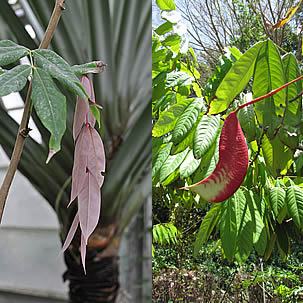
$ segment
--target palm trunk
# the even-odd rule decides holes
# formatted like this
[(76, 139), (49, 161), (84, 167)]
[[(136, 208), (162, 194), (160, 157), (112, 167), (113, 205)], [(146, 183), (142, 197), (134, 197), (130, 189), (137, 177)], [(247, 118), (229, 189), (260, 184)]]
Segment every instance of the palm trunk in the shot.
[(69, 281), (69, 303), (115, 303), (119, 289), (119, 274), (118, 253), (119, 239), (113, 238), (110, 236), (107, 238), (102, 237), (100, 229), (97, 229), (91, 237), (88, 243), (86, 259), (86, 274), (85, 274), (80, 260), (79, 243), (79, 235), (76, 235), (72, 245), (64, 252), (64, 257), (67, 269), (63, 276), (64, 281)]

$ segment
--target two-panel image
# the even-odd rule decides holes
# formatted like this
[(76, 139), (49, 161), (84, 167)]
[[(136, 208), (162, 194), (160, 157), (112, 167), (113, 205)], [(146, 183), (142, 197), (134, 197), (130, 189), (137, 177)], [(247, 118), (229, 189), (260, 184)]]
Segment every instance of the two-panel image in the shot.
[(303, 78), (303, 0), (0, 0), (0, 303), (303, 303), (303, 116), (302, 112)]

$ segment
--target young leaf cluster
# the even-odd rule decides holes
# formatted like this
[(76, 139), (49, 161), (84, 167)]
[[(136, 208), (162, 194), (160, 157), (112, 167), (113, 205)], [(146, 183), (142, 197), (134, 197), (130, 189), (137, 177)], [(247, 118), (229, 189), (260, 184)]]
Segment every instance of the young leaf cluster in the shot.
[[(82, 73), (92, 72), (101, 68), (100, 62), (93, 62), (83, 65), (71, 66), (60, 56), (51, 50), (41, 49), (31, 50), (6, 39), (0, 42), (0, 64), (1, 68), (0, 75), (0, 98), (14, 92), (18, 92), (23, 89), (28, 81), (31, 81), (32, 89), (31, 99), (32, 105), (43, 125), (51, 134), (49, 141), (49, 158), (61, 149), (61, 141), (66, 128), (66, 99), (57, 84), (67, 89), (76, 95), (88, 101), (87, 93), (81, 84), (78, 78)], [(29, 59), (30, 64), (15, 65), (25, 56)]]

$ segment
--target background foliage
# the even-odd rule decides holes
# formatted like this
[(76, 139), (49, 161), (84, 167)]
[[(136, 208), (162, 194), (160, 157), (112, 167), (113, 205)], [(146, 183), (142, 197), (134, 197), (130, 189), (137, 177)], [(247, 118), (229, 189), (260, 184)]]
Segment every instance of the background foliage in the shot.
[[(189, 254), (199, 258), (209, 240), (214, 241), (218, 258), (224, 257), (230, 262), (237, 264), (249, 264), (252, 257), (267, 261), (280, 254), (280, 260), (286, 261), (294, 243), (301, 243), (302, 220), (303, 216), (302, 161), (302, 82), (295, 83), (279, 93), (253, 106), (246, 107), (240, 111), (238, 116), (248, 144), (250, 159), (250, 164), (246, 178), (241, 187), (232, 197), (223, 203), (211, 205), (194, 194), (178, 189), (184, 185), (196, 183), (210, 174), (218, 161), (218, 140), (223, 122), (227, 114), (238, 106), (254, 97), (263, 95), (300, 75), (300, 66), (294, 54), (286, 51), (270, 39), (261, 40), (240, 50), (233, 46), (224, 49), (210, 77), (201, 81), (201, 59), (192, 48), (184, 49), (186, 31), (178, 32), (183, 22), (178, 13), (172, 5), (169, 12), (163, 11), (161, 15), (165, 22), (153, 30), (153, 169), (152, 173), (153, 183), (154, 215), (154, 223), (165, 223), (174, 224), (180, 233), (178, 242), (172, 246), (176, 253), (174, 259), (181, 260), (177, 267), (182, 268)], [(156, 244), (155, 259), (157, 263), (163, 256), (163, 251)], [(164, 258), (167, 266), (171, 267), (171, 260)], [(160, 8), (167, 9), (161, 6), (161, 1), (157, 1)], [(179, 250), (188, 252), (182, 255)], [(154, 269), (160, 264), (154, 263)]]

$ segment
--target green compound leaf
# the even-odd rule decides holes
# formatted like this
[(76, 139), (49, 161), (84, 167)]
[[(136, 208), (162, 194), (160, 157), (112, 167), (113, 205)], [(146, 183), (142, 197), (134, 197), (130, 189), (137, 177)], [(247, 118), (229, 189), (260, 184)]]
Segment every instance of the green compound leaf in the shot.
[(180, 166), (182, 162), (183, 162), (189, 151), (188, 149), (187, 149), (182, 152), (178, 154), (170, 156), (168, 156), (166, 160), (160, 170), (160, 181), (161, 183), (171, 174), (177, 170)]
[(50, 76), (47, 72), (40, 68), (35, 68), (33, 73), (32, 92), (32, 97), (33, 105), (43, 125), (50, 131), (51, 135), (49, 142), (49, 155), (47, 161), (48, 162), (55, 153), (61, 149), (61, 140), (66, 128), (66, 98), (58, 89)]
[(176, 8), (176, 4), (175, 6), (174, 0), (156, 0), (156, 2), (158, 6), (161, 10), (175, 10)]
[(28, 55), (29, 51), (28, 49), (22, 46), (20, 46), (9, 40), (2, 40), (4, 41), (0, 41), (0, 66), (4, 66), (8, 65), (17, 61), (21, 58), (27, 55)]
[(287, 188), (286, 197), (286, 201), (289, 214), (293, 219), (294, 223), (296, 224), (298, 228), (302, 229), (303, 227), (303, 190), (298, 186), (291, 186)]
[(212, 206), (203, 219), (203, 220), (200, 226), (197, 237), (194, 244), (194, 256), (197, 256), (199, 252), (202, 247), (208, 240), (210, 236), (218, 222), (220, 217), (221, 211), (223, 204), (221, 203), (217, 203)]
[(176, 123), (178, 118), (184, 111), (193, 99), (187, 99), (179, 102), (171, 106), (168, 110), (161, 112), (159, 118), (155, 124), (152, 131), (152, 135), (155, 137), (160, 137), (166, 134), (174, 129)]
[(184, 111), (177, 121), (174, 129), (172, 135), (172, 140), (174, 144), (176, 144), (182, 141), (190, 131), (193, 127), (196, 122), (201, 111), (203, 107), (204, 103), (202, 98), (195, 98)]
[(70, 65), (61, 57), (51, 50), (42, 49), (33, 51), (33, 56), (35, 60), (35, 64), (50, 74), (53, 78), (57, 79), (60, 83), (72, 92), (77, 95), (83, 99), (87, 99), (89, 97), (87, 93), (74, 73)]
[(198, 159), (202, 157), (209, 149), (214, 143), (218, 135), (220, 128), (220, 116), (214, 116), (204, 115), (200, 121), (197, 127), (194, 138), (194, 144), (193, 149), (195, 158)]
[(196, 160), (194, 156), (192, 150), (190, 150), (180, 167), (180, 175), (181, 179), (184, 178), (186, 178), (192, 175), (198, 168), (200, 164), (201, 160), (201, 159)]
[(30, 76), (31, 70), (31, 66), (27, 65), (19, 65), (8, 71), (0, 75), (0, 96), (5, 96), (13, 92), (17, 92), (19, 91), (25, 86), (29, 76)]
[(171, 142), (167, 144), (162, 144), (158, 150), (157, 153), (153, 158), (152, 169), (152, 177), (153, 181), (157, 179), (155, 178), (158, 177), (158, 173), (159, 173), (162, 166), (168, 157), (170, 153), (172, 147), (172, 143)]

